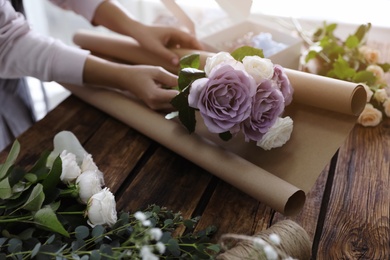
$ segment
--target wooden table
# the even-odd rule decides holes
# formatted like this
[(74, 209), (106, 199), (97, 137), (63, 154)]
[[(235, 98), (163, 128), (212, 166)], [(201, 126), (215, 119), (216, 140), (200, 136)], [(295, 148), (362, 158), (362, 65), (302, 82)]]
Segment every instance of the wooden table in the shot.
[[(235, 233), (251, 235), (259, 232), (285, 217), (183, 158), (113, 118), (71, 95), (43, 119), (18, 138), (21, 144), (19, 163), (23, 166), (29, 166), (37, 160), (42, 151), (52, 149), (54, 135), (63, 130), (72, 131), (91, 155), (100, 169), (104, 172), (106, 184), (115, 193), (118, 209), (133, 211), (144, 208), (152, 203), (182, 212), (184, 217), (201, 216), (197, 229), (202, 229), (210, 225), (216, 225), (218, 229), (215, 239), (225, 233)], [(390, 249), (389, 217), (390, 211), (390, 181), (389, 177), (390, 163), (390, 120), (386, 120), (380, 127), (366, 128), (356, 125), (344, 144), (321, 174), (313, 188), (308, 195), (305, 206), (299, 215), (292, 218), (306, 230), (313, 241), (312, 259), (390, 259)], [(4, 161), (10, 146), (0, 153), (0, 162)]]

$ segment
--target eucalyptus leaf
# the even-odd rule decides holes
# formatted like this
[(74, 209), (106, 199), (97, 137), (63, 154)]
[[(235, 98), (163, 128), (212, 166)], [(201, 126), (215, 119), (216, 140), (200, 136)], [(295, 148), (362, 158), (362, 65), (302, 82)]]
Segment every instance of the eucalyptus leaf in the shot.
[(24, 209), (31, 211), (38, 211), (42, 206), (45, 196), (43, 192), (43, 188), (42, 184), (38, 183), (34, 186), (34, 187), (28, 199), (22, 207)]
[(46, 165), (47, 157), (48, 157), (50, 153), (47, 151), (46, 151), (42, 153), (40, 157), (35, 163), (31, 169), (28, 171), (34, 174), (41, 171), (43, 168), (46, 172), (47, 168)]
[(16, 238), (11, 238), (8, 243), (8, 248), (7, 248), (10, 253), (17, 253), (21, 251), (22, 247), (22, 241), (20, 239)]
[(173, 256), (180, 256), (180, 247), (177, 240), (175, 239), (170, 239), (167, 244), (166, 246), (167, 250), (169, 250)]
[(31, 252), (31, 258), (34, 258), (38, 253), (42, 245), (41, 243), (37, 243), (37, 245), (36, 243), (32, 251)]
[(56, 232), (66, 237), (69, 237), (69, 233), (65, 230), (63, 226), (59, 221), (54, 211), (49, 207), (45, 207), (37, 211), (34, 215), (34, 220), (35, 224), (42, 228), (52, 231)]
[(9, 172), (8, 177), (8, 178), (10, 186), (12, 187), (19, 182), (23, 181), (23, 180), (27, 174), (25, 170), (22, 168), (18, 166), (13, 166)]
[(6, 176), (9, 169), (15, 162), (19, 154), (20, 150), (20, 144), (18, 140), (15, 140), (8, 155), (6, 160), (0, 167), (0, 180), (2, 180)]
[(45, 203), (48, 204), (55, 200), (58, 196), (59, 191), (58, 190), (58, 183), (60, 183), (60, 178), (62, 171), (62, 161), (60, 157), (58, 155), (53, 162), (52, 167), (47, 176), (42, 182), (44, 194), (46, 195), (46, 199)]
[(90, 256), (90, 260), (98, 260), (102, 259), (102, 258), (99, 251), (97, 250), (93, 250), (92, 252), (91, 250)]
[(89, 235), (89, 228), (85, 226), (80, 226), (76, 227), (75, 231), (75, 235), (77, 239), (84, 239), (88, 237)]

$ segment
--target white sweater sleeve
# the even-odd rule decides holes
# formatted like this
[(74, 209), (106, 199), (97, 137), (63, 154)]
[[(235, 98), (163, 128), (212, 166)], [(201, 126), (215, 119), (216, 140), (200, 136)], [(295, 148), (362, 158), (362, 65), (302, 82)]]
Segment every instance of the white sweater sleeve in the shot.
[[(35, 77), (44, 81), (55, 81), (74, 84), (82, 84), (84, 63), (89, 52), (75, 47), (67, 46), (58, 40), (38, 34), (31, 29), (23, 16), (15, 11), (10, 3), (6, 0), (0, 0), (0, 77), (5, 78), (14, 78), (26, 76), (30, 76)], [(82, 11), (83, 14), (92, 19), (95, 9), (101, 1), (93, 1), (96, 5), (83, 10), (93, 10), (88, 12)], [(64, 2), (85, 2), (83, 1), (61, 1)], [(77, 9), (81, 6), (72, 6)]]
[(87, 20), (91, 22), (94, 15), (96, 9), (104, 0), (49, 0), (49, 1), (58, 6), (62, 8), (67, 10), (71, 10), (87, 19)]

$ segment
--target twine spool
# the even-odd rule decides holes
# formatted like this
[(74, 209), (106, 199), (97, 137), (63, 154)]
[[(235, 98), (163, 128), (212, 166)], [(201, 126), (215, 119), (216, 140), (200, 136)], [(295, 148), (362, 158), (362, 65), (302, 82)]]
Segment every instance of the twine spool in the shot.
[[(272, 246), (274, 250), (278, 255), (277, 259), (283, 259), (290, 258), (302, 260), (310, 260), (312, 243), (306, 231), (299, 225), (295, 222), (290, 220), (284, 220), (275, 224), (269, 228), (253, 236), (243, 236), (231, 234), (226, 234), (221, 237), (221, 245), (225, 245), (228, 240), (238, 241), (229, 249), (217, 256), (216, 260), (235, 260), (252, 259), (263, 260), (267, 259), (262, 247), (253, 242), (256, 238), (260, 238), (268, 244)], [(280, 242), (277, 246), (270, 238), (270, 234), (276, 234), (280, 237)]]

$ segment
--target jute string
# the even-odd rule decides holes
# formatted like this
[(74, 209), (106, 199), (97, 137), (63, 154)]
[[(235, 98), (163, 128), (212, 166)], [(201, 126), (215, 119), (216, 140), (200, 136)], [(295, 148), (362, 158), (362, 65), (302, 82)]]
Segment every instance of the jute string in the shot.
[[(252, 259), (261, 260), (269, 259), (265, 253), (264, 248), (264, 243), (268, 246), (272, 246), (273, 250), (277, 253), (277, 258), (272, 259), (294, 259), (305, 260), (310, 259), (312, 243), (306, 231), (299, 225), (295, 222), (290, 220), (284, 220), (275, 224), (269, 228), (253, 236), (244, 236), (232, 234), (226, 234), (221, 236), (220, 243), (225, 249), (226, 251), (218, 255), (216, 259), (221, 260), (235, 260)], [(270, 234), (276, 234), (280, 239), (280, 244), (275, 244), (274, 240), (270, 239)], [(256, 241), (257, 237), (264, 241), (261, 247)]]

